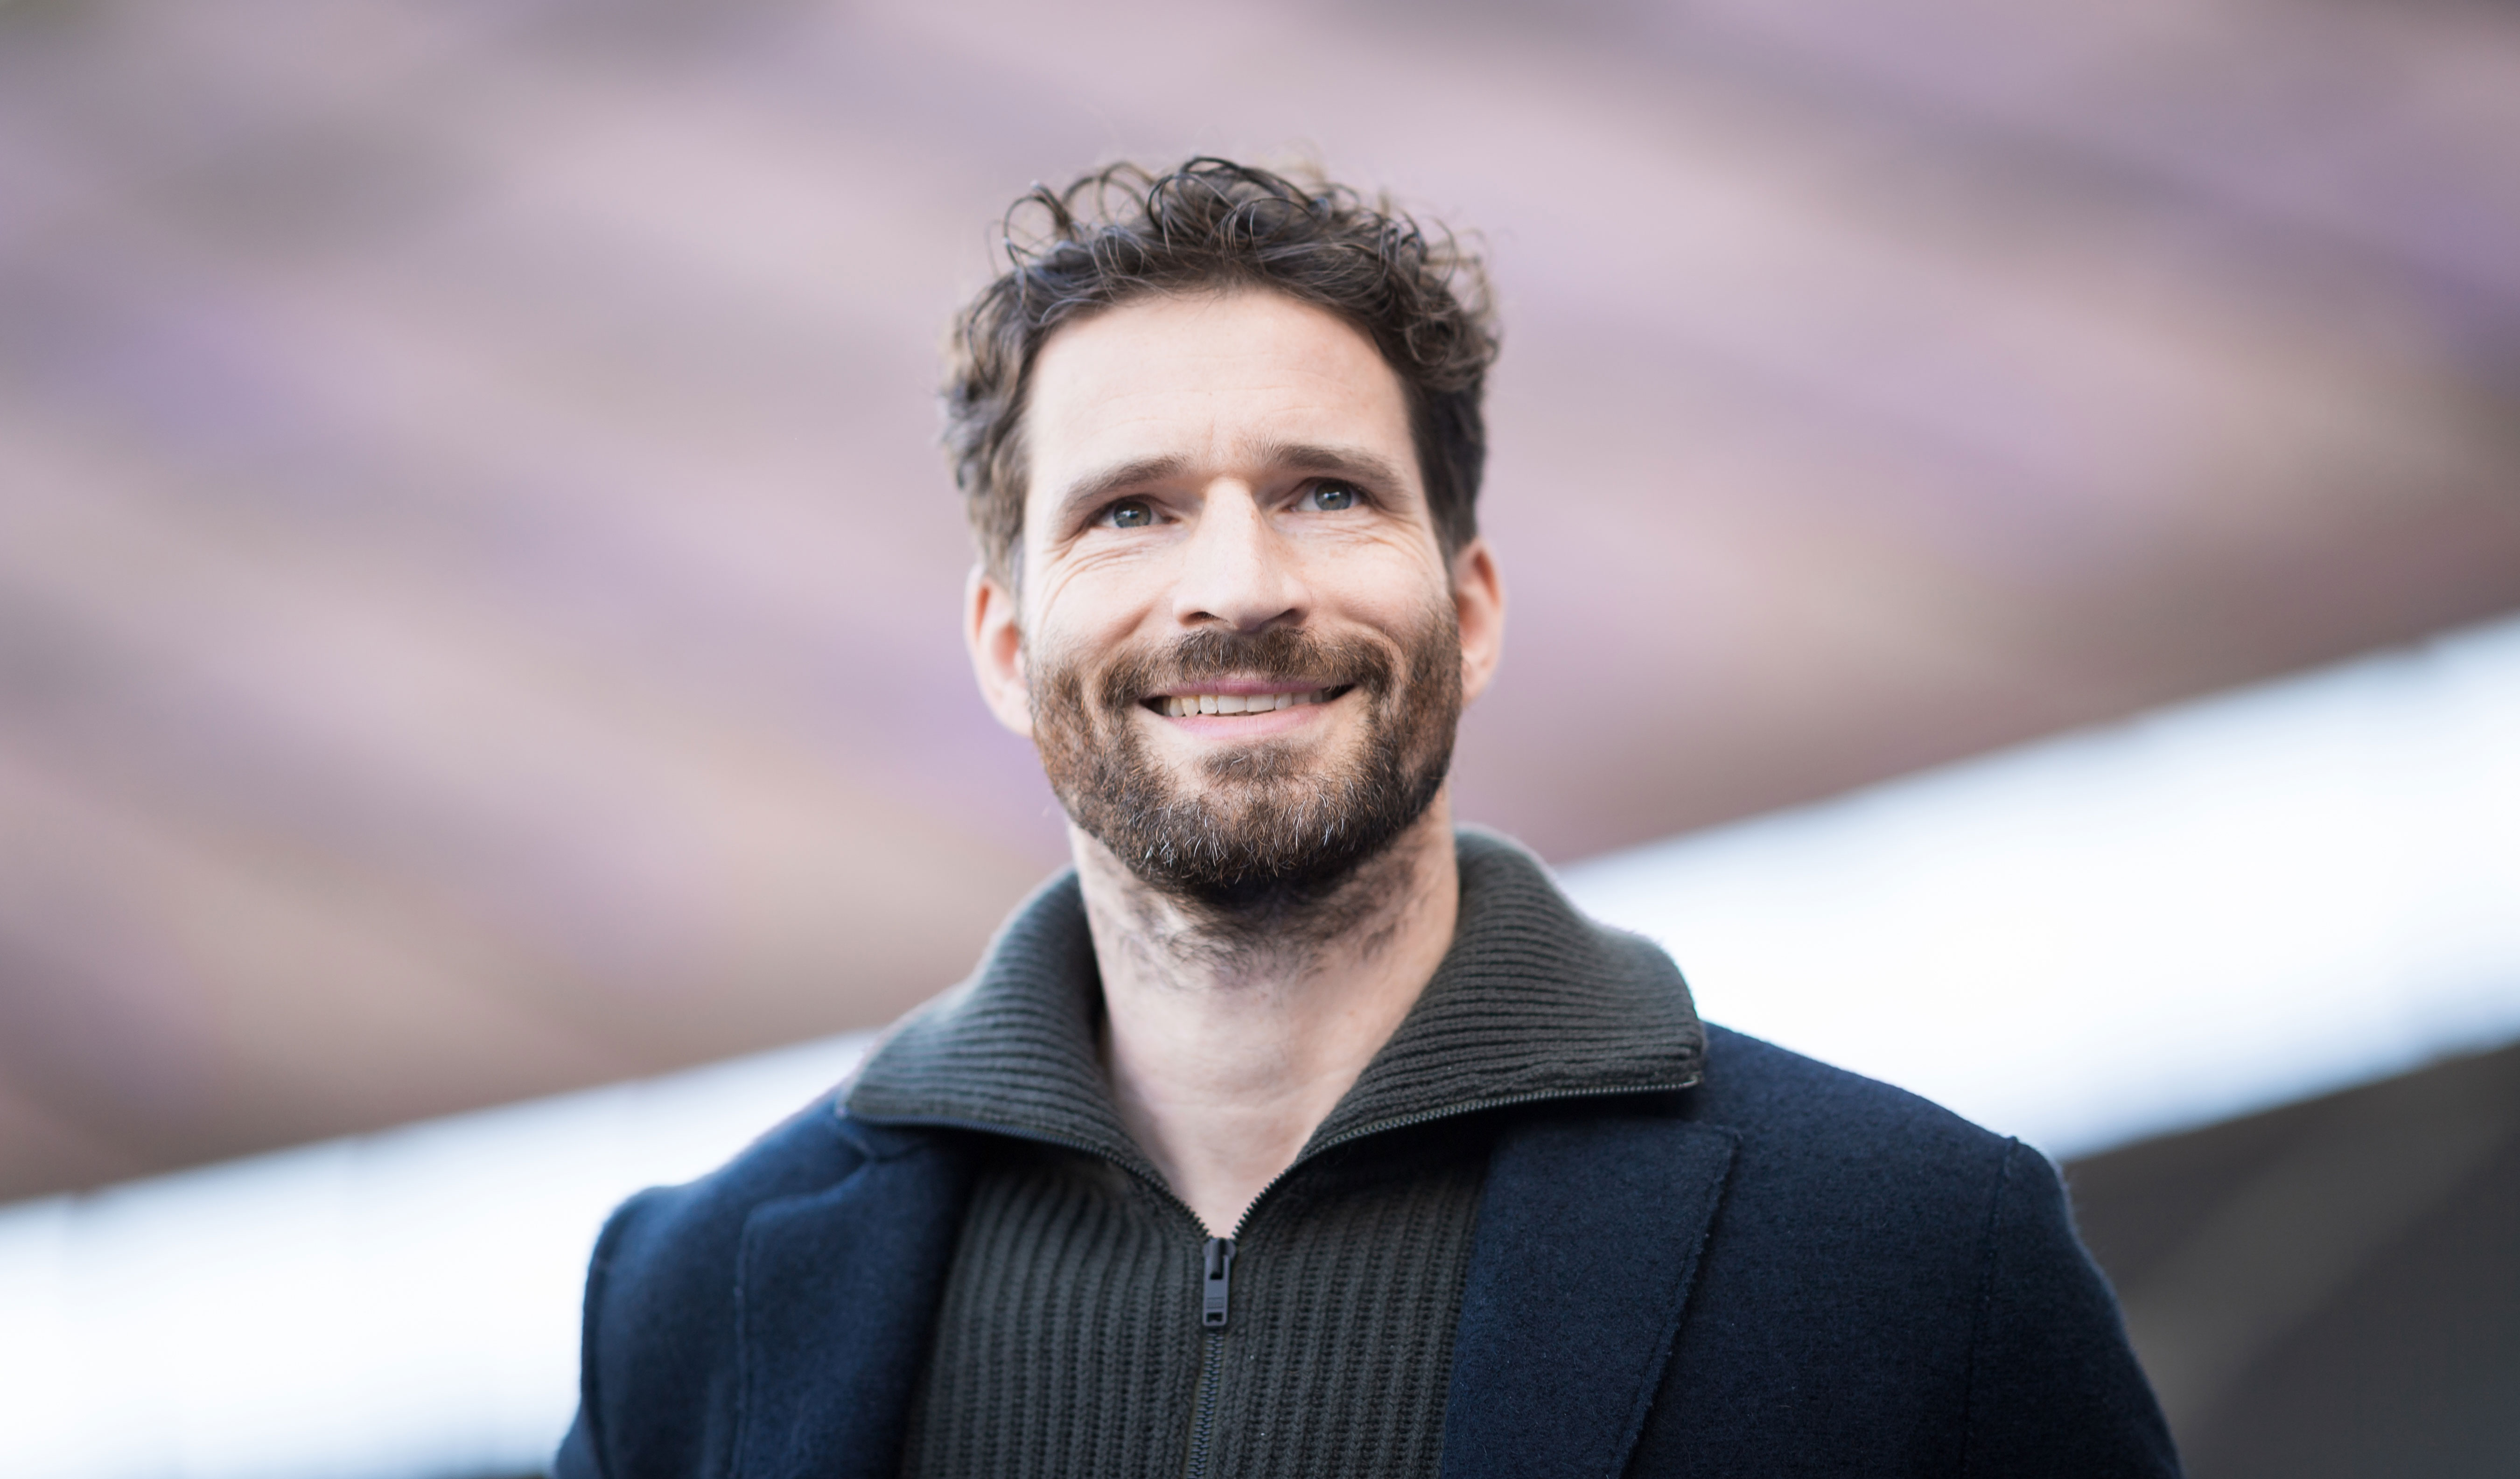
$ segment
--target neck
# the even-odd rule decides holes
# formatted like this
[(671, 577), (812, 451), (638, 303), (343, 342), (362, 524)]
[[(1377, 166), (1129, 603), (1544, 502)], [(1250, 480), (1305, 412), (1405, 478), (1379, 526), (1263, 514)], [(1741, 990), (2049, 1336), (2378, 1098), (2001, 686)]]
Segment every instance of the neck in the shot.
[(1130, 874), (1103, 845), (1073, 829), (1072, 843), (1106, 1003), (1103, 1054), (1117, 1111), (1133, 1138), (1213, 1235), (1230, 1234), (1257, 1194), (1285, 1168), (1412, 1008), (1452, 943), (1459, 902), (1459, 883), (1447, 793), (1440, 793), (1415, 825), (1325, 897), (1299, 906), (1277, 906), (1263, 918), (1218, 916), (1160, 894)]

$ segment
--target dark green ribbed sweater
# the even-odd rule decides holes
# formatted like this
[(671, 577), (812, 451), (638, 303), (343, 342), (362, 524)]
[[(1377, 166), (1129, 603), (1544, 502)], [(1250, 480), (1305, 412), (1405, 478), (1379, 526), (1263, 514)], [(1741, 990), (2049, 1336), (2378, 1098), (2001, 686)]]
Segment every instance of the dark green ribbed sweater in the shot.
[(1074, 877), (1050, 884), (1011, 920), (970, 985), (911, 1021), (872, 1058), (848, 1097), (849, 1113), (874, 1122), (964, 1126), (981, 1137), (979, 1164), (908, 1434), (903, 1472), (914, 1477), (1428, 1475), (1437, 1473), (1453, 1342), (1490, 1138), (1513, 1104), (1677, 1088), (1696, 1080), (1705, 1039), (1677, 972), (1657, 948), (1583, 920), (1525, 852), (1492, 835), (1461, 833), (1462, 909), (1454, 944), (1415, 1008), (1237, 1232), (1225, 1327), (1202, 1324), (1208, 1238), (1118, 1123), (1097, 1056), (1099, 976)]

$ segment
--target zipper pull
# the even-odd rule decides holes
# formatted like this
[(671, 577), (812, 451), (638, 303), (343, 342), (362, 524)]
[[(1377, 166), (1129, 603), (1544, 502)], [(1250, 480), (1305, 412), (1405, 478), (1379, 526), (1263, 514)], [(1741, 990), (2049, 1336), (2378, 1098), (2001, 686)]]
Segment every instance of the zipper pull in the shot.
[(1206, 1240), (1204, 1254), (1204, 1295), (1202, 1324), (1209, 1329), (1223, 1329), (1229, 1319), (1230, 1277), (1237, 1250), (1233, 1237), (1211, 1237)]

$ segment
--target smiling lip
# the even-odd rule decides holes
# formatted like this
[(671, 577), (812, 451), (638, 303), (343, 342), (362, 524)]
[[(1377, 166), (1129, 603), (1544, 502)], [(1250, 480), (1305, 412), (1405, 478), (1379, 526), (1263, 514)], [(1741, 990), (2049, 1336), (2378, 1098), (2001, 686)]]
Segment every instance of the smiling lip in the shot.
[(1193, 690), (1150, 695), (1143, 702), (1153, 712), (1168, 717), (1253, 715), (1330, 702), (1348, 691), (1348, 685), (1287, 689), (1255, 683), (1223, 682)]

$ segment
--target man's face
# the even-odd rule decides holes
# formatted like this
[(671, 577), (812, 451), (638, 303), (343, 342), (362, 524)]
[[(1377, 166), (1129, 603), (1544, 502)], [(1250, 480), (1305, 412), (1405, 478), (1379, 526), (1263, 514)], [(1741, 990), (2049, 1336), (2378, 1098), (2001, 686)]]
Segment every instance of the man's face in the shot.
[(1368, 339), (1332, 315), (1271, 292), (1136, 300), (1059, 330), (1037, 358), (1025, 424), (1031, 470), (1018, 594), (976, 580), (971, 634), (983, 686), (1003, 718), (1034, 736), (1052, 784), (1074, 821), (1146, 880), (1179, 896), (1218, 905), (1319, 892), (1418, 820), (1442, 785), (1461, 706), (1491, 670), (1501, 607), (1492, 563), (1479, 544), (1446, 560), (1425, 505), (1401, 383)]

